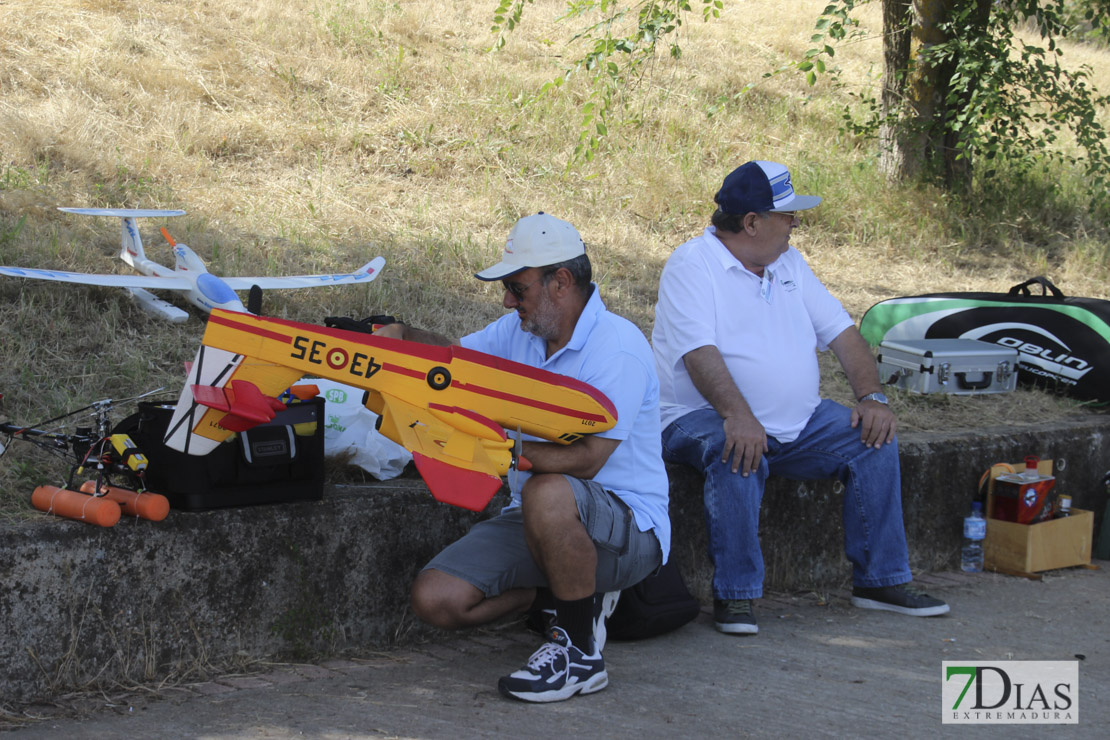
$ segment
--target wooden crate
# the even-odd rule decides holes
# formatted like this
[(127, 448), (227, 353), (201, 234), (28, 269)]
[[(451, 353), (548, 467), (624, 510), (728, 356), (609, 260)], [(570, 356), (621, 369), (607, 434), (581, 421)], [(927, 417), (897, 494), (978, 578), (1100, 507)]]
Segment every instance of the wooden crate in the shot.
[(1071, 516), (1027, 525), (987, 518), (987, 530), (984, 546), (985, 568), (992, 570), (1020, 574), (1028, 574), (1060, 568), (1090, 564), (1093, 534), (1093, 512), (1074, 508)]

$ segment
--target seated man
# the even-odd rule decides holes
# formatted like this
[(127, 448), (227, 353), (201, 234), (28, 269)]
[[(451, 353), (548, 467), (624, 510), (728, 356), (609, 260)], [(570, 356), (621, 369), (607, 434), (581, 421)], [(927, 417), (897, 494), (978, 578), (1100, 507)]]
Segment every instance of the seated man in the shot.
[[(668, 484), (661, 453), (657, 379), (650, 347), (642, 332), (630, 322), (607, 311), (591, 278), (591, 266), (581, 238), (573, 225), (542, 212), (519, 220), (510, 233), (501, 262), (475, 275), (480, 279), (504, 281), (504, 306), (512, 312), (458, 342), (462, 346), (572, 377), (594, 386), (614, 403), (619, 418), (614, 428), (565, 445), (538, 440), (522, 442), (522, 455), (533, 465), (521, 488), (497, 517), (479, 523), (434, 558), (417, 577), (411, 592), (413, 610), (421, 620), (444, 629), (471, 628), (533, 607), (538, 589), (549, 590), (556, 616), (545, 643), (520, 670), (500, 679), (499, 689), (504, 695), (534, 702), (550, 702), (599, 691), (609, 683), (602, 655), (605, 618), (612, 613), (619, 591), (642, 580), (665, 561), (669, 550)], [(448, 345), (445, 337), (393, 323), (379, 330), (379, 335)]]
[[(896, 421), (882, 392), (874, 357), (848, 314), (815, 276), (802, 255), (788, 244), (792, 229), (800, 223), (796, 212), (817, 206), (819, 197), (794, 195), (788, 170), (781, 164), (759, 161), (746, 163), (727, 176), (715, 198), (718, 207), (704, 233), (679, 246), (668, 259), (661, 276), (652, 341), (659, 373), (665, 460), (690, 465), (705, 473), (704, 498), (710, 555), (714, 565), (714, 617), (718, 631), (749, 635), (759, 631), (751, 602), (762, 595), (764, 568), (758, 535), (759, 512), (766, 479), (772, 474), (803, 480), (836, 478), (845, 484), (843, 515), (846, 553), (853, 566), (853, 605), (927, 617), (947, 612), (949, 606), (906, 585), (911, 580), (902, 514)], [(852, 409), (820, 397), (816, 349), (833, 349), (858, 400)]]

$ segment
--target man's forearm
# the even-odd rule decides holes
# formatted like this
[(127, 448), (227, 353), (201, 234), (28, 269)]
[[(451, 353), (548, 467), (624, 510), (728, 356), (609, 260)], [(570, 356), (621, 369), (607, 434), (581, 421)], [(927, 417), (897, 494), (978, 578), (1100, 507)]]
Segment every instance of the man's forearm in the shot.
[(522, 446), (522, 454), (532, 465), (532, 471), (536, 473), (558, 473), (568, 475), (585, 480), (591, 479), (599, 472), (621, 441), (591, 435), (587, 435), (569, 445), (540, 441), (525, 441)]
[(837, 357), (851, 386), (856, 400), (874, 392), (880, 392), (882, 388), (875, 359), (869, 347), (856, 327), (852, 326), (842, 332), (829, 345)]
[(687, 370), (695, 387), (712, 406), (722, 418), (727, 418), (740, 416), (753, 417), (752, 411), (734, 381), (717, 347), (710, 344), (688, 352), (683, 358)]

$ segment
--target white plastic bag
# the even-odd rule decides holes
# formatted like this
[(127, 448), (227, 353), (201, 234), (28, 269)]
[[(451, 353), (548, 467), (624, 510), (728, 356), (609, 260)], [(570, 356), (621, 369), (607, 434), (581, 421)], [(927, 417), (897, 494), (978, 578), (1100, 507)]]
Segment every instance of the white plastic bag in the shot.
[(316, 384), (325, 400), (325, 418), (324, 441), (326, 456), (349, 456), (349, 464), (357, 465), (379, 480), (387, 480), (399, 476), (412, 457), (410, 452), (378, 432), (375, 428), (378, 416), (362, 405), (363, 389), (323, 379), (306, 380), (302, 382)]

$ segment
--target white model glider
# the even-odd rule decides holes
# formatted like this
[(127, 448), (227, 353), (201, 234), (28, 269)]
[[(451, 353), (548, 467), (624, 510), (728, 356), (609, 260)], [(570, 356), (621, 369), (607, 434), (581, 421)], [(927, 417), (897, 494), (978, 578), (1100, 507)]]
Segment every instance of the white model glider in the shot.
[(179, 216), (186, 213), (181, 210), (71, 208), (58, 209), (73, 214), (117, 217), (122, 220), (121, 259), (142, 275), (93, 274), (15, 267), (0, 267), (0, 275), (92, 285), (120, 287), (127, 289), (143, 308), (165, 319), (177, 323), (187, 320), (188, 313), (150, 293), (148, 289), (161, 289), (181, 292), (188, 301), (207, 312), (217, 308), (242, 312), (247, 311), (235, 291), (251, 289), (254, 285), (263, 290), (304, 288), (372, 282), (385, 265), (384, 257), (377, 257), (352, 273), (270, 277), (219, 277), (209, 273), (201, 258), (186, 245), (175, 243), (163, 229), (163, 233), (172, 245), (177, 262), (172, 270), (151, 260), (146, 257), (136, 222), (138, 218)]

